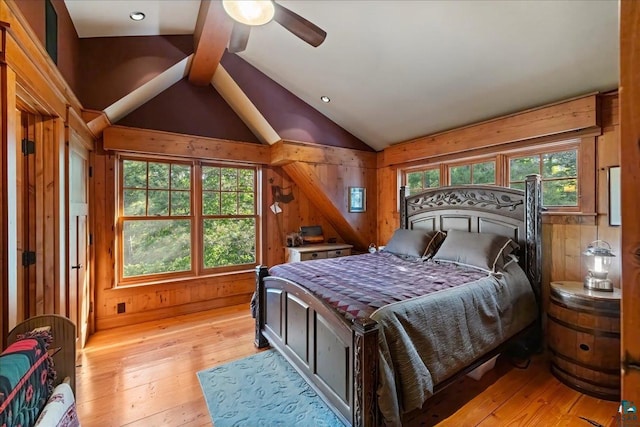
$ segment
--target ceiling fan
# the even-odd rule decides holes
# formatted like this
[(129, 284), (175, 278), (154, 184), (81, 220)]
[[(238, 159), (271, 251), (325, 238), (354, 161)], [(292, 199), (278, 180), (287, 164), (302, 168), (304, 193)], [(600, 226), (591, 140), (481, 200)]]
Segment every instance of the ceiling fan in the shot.
[(327, 33), (316, 25), (285, 7), (271, 0), (222, 0), (223, 6), (228, 15), (234, 20), (234, 24), (228, 47), (229, 52), (236, 53), (244, 51), (247, 45), (251, 27), (265, 24), (274, 20), (295, 35), (312, 46), (317, 47), (325, 40)]

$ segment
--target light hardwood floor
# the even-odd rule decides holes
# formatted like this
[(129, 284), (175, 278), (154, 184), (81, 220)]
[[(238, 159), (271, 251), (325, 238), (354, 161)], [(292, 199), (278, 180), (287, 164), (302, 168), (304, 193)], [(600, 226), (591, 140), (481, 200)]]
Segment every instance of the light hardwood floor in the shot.
[[(212, 426), (196, 375), (198, 371), (238, 359), (257, 352), (253, 345), (254, 324), (247, 304), (98, 332), (90, 338), (87, 346), (78, 357), (77, 378), (77, 400), (79, 416), (83, 426)], [(588, 427), (593, 425), (578, 417), (584, 417), (606, 426), (614, 426), (618, 404), (585, 396), (561, 384), (549, 372), (545, 356), (536, 356), (527, 370), (516, 369), (504, 358), (499, 358), (495, 369), (478, 381), (466, 377), (432, 399), (421, 415), (412, 418), (412, 425), (435, 426), (566, 426)]]

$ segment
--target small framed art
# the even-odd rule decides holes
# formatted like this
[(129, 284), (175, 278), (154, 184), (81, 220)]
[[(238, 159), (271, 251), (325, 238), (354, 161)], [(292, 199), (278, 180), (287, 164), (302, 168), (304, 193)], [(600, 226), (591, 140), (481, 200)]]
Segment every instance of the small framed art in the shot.
[(349, 212), (366, 212), (366, 189), (363, 187), (349, 187)]

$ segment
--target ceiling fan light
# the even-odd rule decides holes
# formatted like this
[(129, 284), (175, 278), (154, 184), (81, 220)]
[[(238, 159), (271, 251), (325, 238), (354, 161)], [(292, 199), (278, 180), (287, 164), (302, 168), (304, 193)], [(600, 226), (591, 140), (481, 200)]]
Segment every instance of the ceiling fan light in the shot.
[(255, 26), (263, 25), (269, 22), (273, 19), (275, 12), (275, 6), (271, 0), (224, 0), (222, 1), (224, 9), (229, 16), (236, 21), (246, 25)]

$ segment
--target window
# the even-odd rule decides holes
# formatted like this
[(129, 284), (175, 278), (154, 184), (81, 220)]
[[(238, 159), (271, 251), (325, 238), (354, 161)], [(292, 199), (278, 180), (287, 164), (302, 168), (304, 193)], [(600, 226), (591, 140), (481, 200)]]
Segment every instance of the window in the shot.
[[(472, 160), (458, 159), (438, 164), (430, 164), (429, 168), (408, 170), (403, 173), (403, 184), (407, 186), (412, 194), (434, 187), (449, 185), (463, 185), (476, 184), (509, 186), (513, 188), (524, 189), (526, 176), (532, 174), (540, 174), (542, 179), (542, 204), (551, 211), (576, 211), (581, 210), (579, 192), (580, 172), (579, 168), (581, 143), (577, 140), (540, 146), (533, 150), (529, 148), (521, 148), (506, 152), (497, 153), (492, 156)], [(587, 206), (586, 209), (591, 212), (592, 207)], [(585, 150), (592, 146), (587, 143)]]
[(449, 167), (449, 179), (450, 185), (484, 184), (496, 184), (495, 160), (478, 163), (452, 166)]
[(232, 265), (252, 264), (256, 263), (256, 212), (255, 189), (255, 173), (253, 169), (244, 169), (229, 167), (202, 166), (202, 195), (203, 247), (204, 251), (203, 266), (207, 269)]
[(58, 62), (58, 20), (57, 13), (51, 1), (52, 0), (45, 0), (45, 44), (47, 52), (56, 65)]
[[(404, 173), (404, 183), (408, 188), (410, 194), (415, 194), (429, 188), (434, 188), (445, 185), (490, 184), (496, 184), (496, 160), (484, 160), (473, 163), (469, 162), (461, 163), (441, 164), (427, 169), (413, 170)], [(440, 176), (446, 177), (446, 183)]]
[(440, 186), (440, 170), (436, 168), (434, 169), (423, 170), (414, 172), (408, 172), (406, 175), (406, 184), (409, 188), (410, 194), (414, 194), (426, 189), (438, 187)]
[(548, 207), (561, 206), (578, 206), (578, 184), (577, 149), (546, 153), (520, 157), (513, 157), (509, 159), (509, 185), (515, 188), (524, 189), (524, 180), (528, 174), (540, 174), (542, 178), (542, 195), (543, 205)]
[[(187, 162), (123, 158), (120, 162), (121, 191), (119, 227), (120, 251), (119, 263), (121, 281), (125, 283), (180, 276), (192, 276), (255, 266), (257, 241), (256, 168), (246, 167), (201, 165), (196, 162)], [(202, 189), (194, 198), (195, 189)]]

